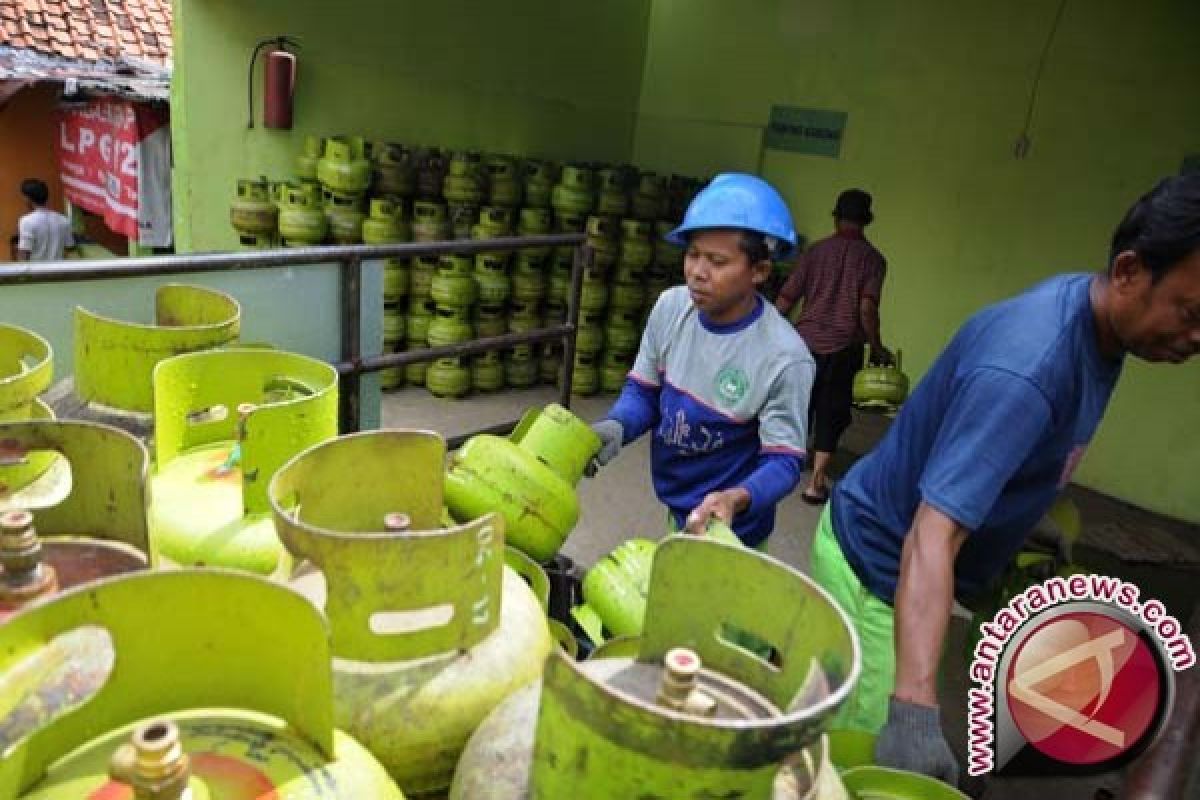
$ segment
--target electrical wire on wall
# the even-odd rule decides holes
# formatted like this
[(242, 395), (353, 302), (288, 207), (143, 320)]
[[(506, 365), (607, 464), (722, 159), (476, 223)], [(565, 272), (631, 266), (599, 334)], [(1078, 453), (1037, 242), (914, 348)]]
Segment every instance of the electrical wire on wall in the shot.
[(1031, 147), (1030, 131), (1037, 102), (1041, 81), (1046, 65), (1051, 47), (1055, 39), (1068, 2), (1068, 0), (1060, 0), (1060, 2), (1041, 53), (1033, 81), (1023, 126), (1014, 146), (1014, 158), (1023, 159), (1028, 153)]

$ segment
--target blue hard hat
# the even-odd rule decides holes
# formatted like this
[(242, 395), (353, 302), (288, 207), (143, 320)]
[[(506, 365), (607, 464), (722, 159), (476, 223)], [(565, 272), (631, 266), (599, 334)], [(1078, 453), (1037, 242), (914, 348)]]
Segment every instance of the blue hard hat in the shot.
[(789, 210), (786, 203), (774, 187), (757, 176), (741, 173), (722, 173), (714, 178), (692, 201), (687, 210), (682, 224), (666, 236), (667, 242), (686, 248), (689, 234), (698, 230), (725, 228), (743, 229), (763, 234), (776, 243), (771, 251), (776, 258), (785, 258), (795, 250), (797, 239)]

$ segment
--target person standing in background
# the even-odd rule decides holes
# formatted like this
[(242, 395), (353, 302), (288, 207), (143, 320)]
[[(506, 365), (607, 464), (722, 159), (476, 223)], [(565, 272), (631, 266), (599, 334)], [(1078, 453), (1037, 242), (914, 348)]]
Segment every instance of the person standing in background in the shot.
[(69, 218), (45, 207), (50, 196), (46, 183), (38, 179), (31, 178), (23, 181), (20, 189), (27, 202), (29, 212), (21, 217), (18, 224), (18, 235), (15, 258), (19, 261), (61, 261), (67, 251), (77, 252)]
[(813, 454), (812, 469), (801, 499), (812, 505), (823, 505), (829, 497), (828, 467), (841, 436), (851, 420), (853, 375), (863, 366), (864, 345), (870, 343), (873, 363), (892, 364), (892, 354), (884, 347), (880, 333), (879, 307), (886, 266), (884, 257), (865, 237), (863, 229), (873, 221), (871, 194), (859, 189), (850, 189), (841, 193), (834, 208), (835, 234), (816, 243), (798, 258), (797, 264), (780, 291), (775, 305), (785, 317), (802, 298), (804, 302), (796, 328), (816, 360), (816, 374), (809, 403), (809, 451)]

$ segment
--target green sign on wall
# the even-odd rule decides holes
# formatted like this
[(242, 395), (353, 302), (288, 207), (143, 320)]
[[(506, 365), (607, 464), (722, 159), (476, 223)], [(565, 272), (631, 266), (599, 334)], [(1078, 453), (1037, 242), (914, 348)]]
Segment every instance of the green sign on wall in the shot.
[(838, 158), (848, 114), (842, 111), (818, 110), (784, 106), (773, 106), (765, 135), (765, 147), (773, 149)]

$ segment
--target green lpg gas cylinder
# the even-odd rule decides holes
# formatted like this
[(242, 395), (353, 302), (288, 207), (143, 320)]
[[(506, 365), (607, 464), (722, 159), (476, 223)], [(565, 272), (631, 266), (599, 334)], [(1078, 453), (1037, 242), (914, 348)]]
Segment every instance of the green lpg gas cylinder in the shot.
[(967, 800), (967, 795), (941, 781), (916, 773), (876, 766), (861, 766), (846, 770), (841, 776), (849, 800)]
[(430, 364), (425, 377), (425, 385), (433, 396), (455, 398), (464, 396), (470, 391), (472, 380), (471, 371), (462, 357), (438, 358)]
[(633, 349), (626, 351), (610, 349), (604, 352), (602, 359), (600, 378), (601, 390), (605, 392), (617, 392), (621, 390), (633, 365), (636, 353)]
[(645, 289), (643, 283), (629, 282), (618, 280), (612, 284), (609, 290), (609, 302), (612, 309), (636, 314), (643, 307), (645, 300)]
[(524, 163), (523, 167), (525, 203), (527, 208), (549, 208), (551, 204), (551, 194), (558, 175), (554, 165), (546, 161), (529, 160)]
[[(387, 353), (403, 351), (406, 334), (407, 320), (402, 310), (394, 306), (385, 306), (383, 326), (383, 343), (382, 352)], [(404, 372), (402, 367), (394, 367), (380, 371), (380, 384), (382, 389), (387, 390), (399, 388), (404, 382)]]
[(909, 387), (909, 379), (902, 369), (902, 353), (897, 350), (895, 366), (871, 366), (868, 353), (864, 352), (863, 368), (855, 374), (852, 390), (854, 404), (861, 408), (889, 411), (895, 411), (907, 398)]
[(385, 143), (375, 148), (374, 157), (373, 189), (377, 194), (410, 197), (416, 193), (416, 170), (412, 153), (402, 145), (393, 143)]
[(584, 271), (583, 280), (579, 304), (581, 310), (602, 312), (607, 305), (609, 294), (609, 288), (606, 282), (603, 272), (594, 268), (589, 268)]
[(514, 299), (530, 303), (536, 303), (540, 301), (546, 296), (547, 286), (545, 260), (528, 252), (518, 254), (511, 278), (511, 291)]
[(598, 171), (599, 188), (596, 207), (596, 213), (612, 217), (621, 217), (627, 213), (629, 205), (629, 199), (620, 171), (613, 168), (608, 168)]
[[(539, 562), (550, 560), (577, 522), (579, 509), (574, 487), (582, 476), (584, 469), (600, 446), (600, 440), (587, 424), (561, 406), (553, 404), (542, 410), (529, 409), (509, 438), (483, 434), (473, 437), (452, 456), (445, 483), (446, 505), (457, 520), (471, 519), (478, 509), (495, 510), (503, 516), (509, 543)], [(536, 375), (536, 363), (530, 354), (529, 361)]]
[(467, 308), (477, 300), (478, 290), (473, 272), (474, 258), (469, 255), (441, 255), (438, 268), (431, 285), (431, 296), (439, 306), (459, 308)]
[(419, 362), (406, 365), (404, 369), (404, 373), (405, 383), (411, 386), (425, 386), (428, 369), (428, 362)]
[[(503, 358), (505, 379), (506, 385), (515, 388), (526, 388), (532, 386), (537, 382), (538, 374), (538, 364), (534, 357), (532, 347), (528, 345), (520, 345), (511, 349)], [(510, 318), (510, 325), (514, 322)]]
[(475, 308), (474, 315), (474, 330), (477, 338), (487, 338), (504, 335), (507, 331), (507, 317), (505, 307), (501, 305), (480, 305)]
[[(253, 576), (206, 570), (146, 572), (114, 578), (68, 592), (52, 602), (24, 611), (0, 628), (0, 684), (5, 686), (5, 708), (14, 717), (36, 714), (35, 727), (0, 753), (0, 782), (6, 797), (24, 800), (132, 799), (181, 800), (360, 800), (404, 800), (385, 770), (358, 742), (333, 727), (333, 684), (327, 628), (318, 611), (293, 591)], [(64, 644), (83, 640), (92, 645), (63, 670)], [(47, 696), (58, 702), (49, 709), (42, 703)]]
[(500, 155), (488, 156), (485, 162), (485, 166), (488, 182), (488, 200), (491, 205), (514, 208), (521, 204), (523, 192), (523, 186), (516, 161), (509, 157)]
[[(578, 663), (556, 654), (547, 661), (543, 682), (515, 694), (488, 718), (463, 752), (451, 792), (452, 800), (482, 797), (498, 800), (571, 797), (583, 785), (590, 800), (622, 800), (640, 796), (672, 798), (737, 797), (749, 800), (793, 800), (837, 797), (832, 788), (815, 791), (819, 777), (814, 762), (827, 762), (825, 755), (805, 758), (805, 751), (823, 750), (822, 730), (854, 685), (860, 669), (858, 640), (845, 614), (806, 576), (781, 562), (745, 548), (698, 537), (674, 536), (657, 548), (652, 567), (643, 635)], [(744, 631), (769, 644), (769, 661), (733, 642)]]
[(411, 276), (407, 259), (398, 259), (392, 258), (385, 261), (383, 281), (383, 295), (385, 303), (399, 303), (406, 297), (409, 291)]
[(473, 358), (470, 364), (472, 388), (478, 391), (496, 391), (504, 388), (504, 372), (503, 363), (499, 353), (491, 352)]
[(640, 177), (638, 186), (631, 199), (631, 209), (634, 217), (643, 220), (652, 221), (664, 216), (668, 210), (666, 190), (667, 186), (666, 181), (663, 177), (651, 172), (643, 172)]
[(410, 273), (410, 303), (422, 303), (428, 300), (432, 300), (432, 289), (434, 277), (437, 273), (440, 262), (440, 256), (425, 255), (413, 258)]
[(475, 258), (474, 279), (476, 283), (478, 301), (483, 304), (493, 305), (501, 305), (505, 303), (511, 294), (512, 288), (506, 266), (508, 258), (507, 254), (480, 253)]
[[(534, 208), (526, 207), (519, 212), (516, 231), (518, 236), (527, 237), (531, 236), (546, 235), (550, 233), (553, 225), (553, 213), (547, 208)], [(551, 254), (551, 248), (547, 246), (525, 248), (517, 253), (518, 260), (523, 256), (543, 260)]]
[(443, 184), (448, 169), (448, 165), (445, 155), (437, 148), (419, 148), (414, 155), (416, 165), (416, 185), (418, 197), (428, 200), (440, 200)]
[(602, 325), (603, 316), (601, 312), (592, 310), (580, 310), (576, 339), (576, 348), (579, 353), (596, 354), (602, 350), (605, 342), (604, 329)]
[(546, 324), (562, 324), (566, 322), (568, 315), (568, 308), (566, 300), (555, 299), (547, 301), (544, 308), (545, 312), (544, 316)]
[(611, 350), (619, 352), (636, 352), (640, 344), (641, 335), (638, 329), (636, 312), (625, 309), (614, 308), (610, 311), (605, 331), (605, 337), (606, 343)]
[(443, 182), (442, 194), (449, 203), (469, 206), (478, 206), (485, 198), (485, 181), (480, 154), (476, 152), (460, 151), (454, 153), (449, 163), (449, 169)]
[(436, 304), (430, 299), (418, 301), (410, 305), (406, 323), (406, 339), (409, 346), (419, 348), (427, 346), (428, 342), (428, 331), (436, 311)]
[(284, 246), (308, 246), (320, 244), (327, 235), (329, 222), (321, 206), (320, 190), (316, 184), (305, 183), (296, 185), (288, 185), (283, 188), (278, 220), (279, 232)]
[(404, 790), (419, 795), (446, 789), (461, 749), (481, 720), (514, 689), (536, 678), (553, 646), (539, 602), (525, 581), (505, 565), (505, 526), (502, 517), (491, 512), (450, 528), (441, 528), (444, 443), (436, 434), (393, 430), (349, 435), (308, 450), (280, 470), (270, 489), (279, 535), (293, 555), (316, 568), (299, 574), (292, 585), (325, 611), (332, 633), (336, 719), (380, 759)]
[(655, 246), (650, 237), (653, 228), (650, 224), (640, 220), (622, 220), (622, 235), (620, 242), (619, 264), (634, 268), (645, 268), (654, 260)]
[(318, 181), (317, 170), (319, 161), (324, 151), (325, 143), (322, 138), (314, 135), (307, 135), (304, 140), (303, 148), (295, 158), (295, 174), (298, 179), (312, 181)]
[[(588, 572), (583, 581), (582, 590), (584, 603), (571, 610), (572, 616), (595, 645), (601, 645), (613, 637), (638, 636), (642, 634), (653, 559), (658, 544), (648, 539), (635, 538), (624, 542), (596, 563)], [(736, 534), (724, 523), (713, 519), (706, 531), (706, 537), (728, 544), (740, 544)]]
[(442, 202), (431, 200), (416, 200), (413, 205), (413, 215), (412, 232), (414, 241), (422, 242), (443, 241), (450, 238), (450, 232), (446, 207)]
[(357, 199), (351, 202), (347, 202), (334, 196), (325, 206), (325, 214), (329, 222), (329, 235), (333, 242), (339, 244), (357, 244), (363, 242), (363, 227), (368, 215), (361, 210), (361, 202)]
[(384, 244), (410, 241), (411, 237), (411, 227), (404, 217), (403, 204), (388, 198), (377, 197), (370, 200), (369, 214), (362, 224), (362, 241), (367, 244)]
[(317, 165), (317, 179), (324, 187), (337, 192), (360, 194), (369, 188), (371, 177), (371, 166), (366, 156), (366, 141), (361, 137), (343, 137), (339, 136), (326, 139), (324, 153)]
[[(150, 566), (150, 546), (145, 514), (146, 501), (145, 476), (149, 458), (141, 442), (124, 431), (91, 422), (45, 420), (0, 422), (0, 441), (4, 442), (7, 460), (18, 464), (39, 456), (52, 456), (62, 467), (63, 478), (20, 486), (3, 486), (0, 498), (0, 626), (13, 612), (43, 601), (62, 590), (117, 574)], [(0, 726), (0, 749), (12, 742), (13, 726)]]
[(466, 342), (474, 338), (474, 332), (470, 320), (469, 311), (466, 307), (450, 306), (444, 306), (439, 303), (428, 326), (427, 335), (427, 343), (433, 347), (439, 347)]
[(585, 215), (591, 211), (595, 204), (594, 185), (594, 176), (591, 170), (581, 166), (568, 165), (563, 167), (559, 182), (551, 191), (551, 205), (557, 214), (570, 214)]
[(593, 266), (600, 269), (607, 269), (616, 263), (620, 250), (618, 235), (618, 227), (614, 218), (600, 215), (593, 215), (588, 217), (586, 222), (587, 244), (593, 250)]
[(233, 567), (265, 575), (286, 575), (292, 565), (274, 532), (267, 500), (267, 485), (274, 472), (296, 452), (337, 434), (337, 373), (328, 363), (297, 354), (271, 350), (232, 349), (184, 355), (163, 361), (155, 371), (155, 463), (148, 520), (157, 554), (175, 564)]
[(548, 287), (545, 296), (547, 303), (553, 303), (559, 305), (565, 305), (570, 291), (570, 275), (565, 273), (560, 269), (556, 267), (551, 273)]
[[(53, 376), (53, 352), (49, 342), (34, 332), (15, 326), (0, 324), (0, 422), (36, 419), (45, 420), (54, 419), (54, 411), (37, 396), (50, 387)], [(49, 453), (26, 453), (21, 459), (10, 459), (11, 463), (0, 466), (0, 485), (5, 493), (11, 495), (37, 481), (40, 486), (31, 490), (36, 493), (70, 480), (69, 475), (57, 457)]]
[(571, 388), (573, 394), (581, 396), (590, 396), (600, 390), (600, 373), (597, 353), (576, 352)]
[(238, 180), (236, 196), (230, 206), (230, 222), (239, 235), (239, 242), (243, 247), (258, 248), (270, 247), (273, 242), (278, 229), (279, 209), (270, 197), (270, 187), (265, 177), (258, 180)]
[(542, 382), (548, 384), (555, 384), (558, 380), (562, 365), (562, 346), (554, 343), (547, 343), (542, 345), (538, 358), (539, 377)]
[(529, 302), (515, 301), (509, 305), (508, 330), (512, 333), (521, 333), (535, 330), (543, 326), (543, 321), (538, 304)]
[(659, 221), (655, 223), (654, 250), (654, 263), (666, 267), (681, 267), (684, 261), (684, 249), (670, 242), (666, 238), (676, 227), (675, 223), (667, 221)]
[(484, 206), (479, 211), (479, 217), (472, 231), (472, 238), (479, 239), (494, 238), (511, 235), (513, 227), (513, 209), (500, 206)]
[(153, 408), (152, 372), (159, 361), (174, 355), (228, 345), (238, 339), (242, 312), (237, 301), (228, 294), (199, 286), (168, 284), (157, 288), (154, 298), (154, 324), (142, 324), (107, 318), (77, 306), (74, 313), (75, 391), (80, 400), (127, 411), (149, 413)]

